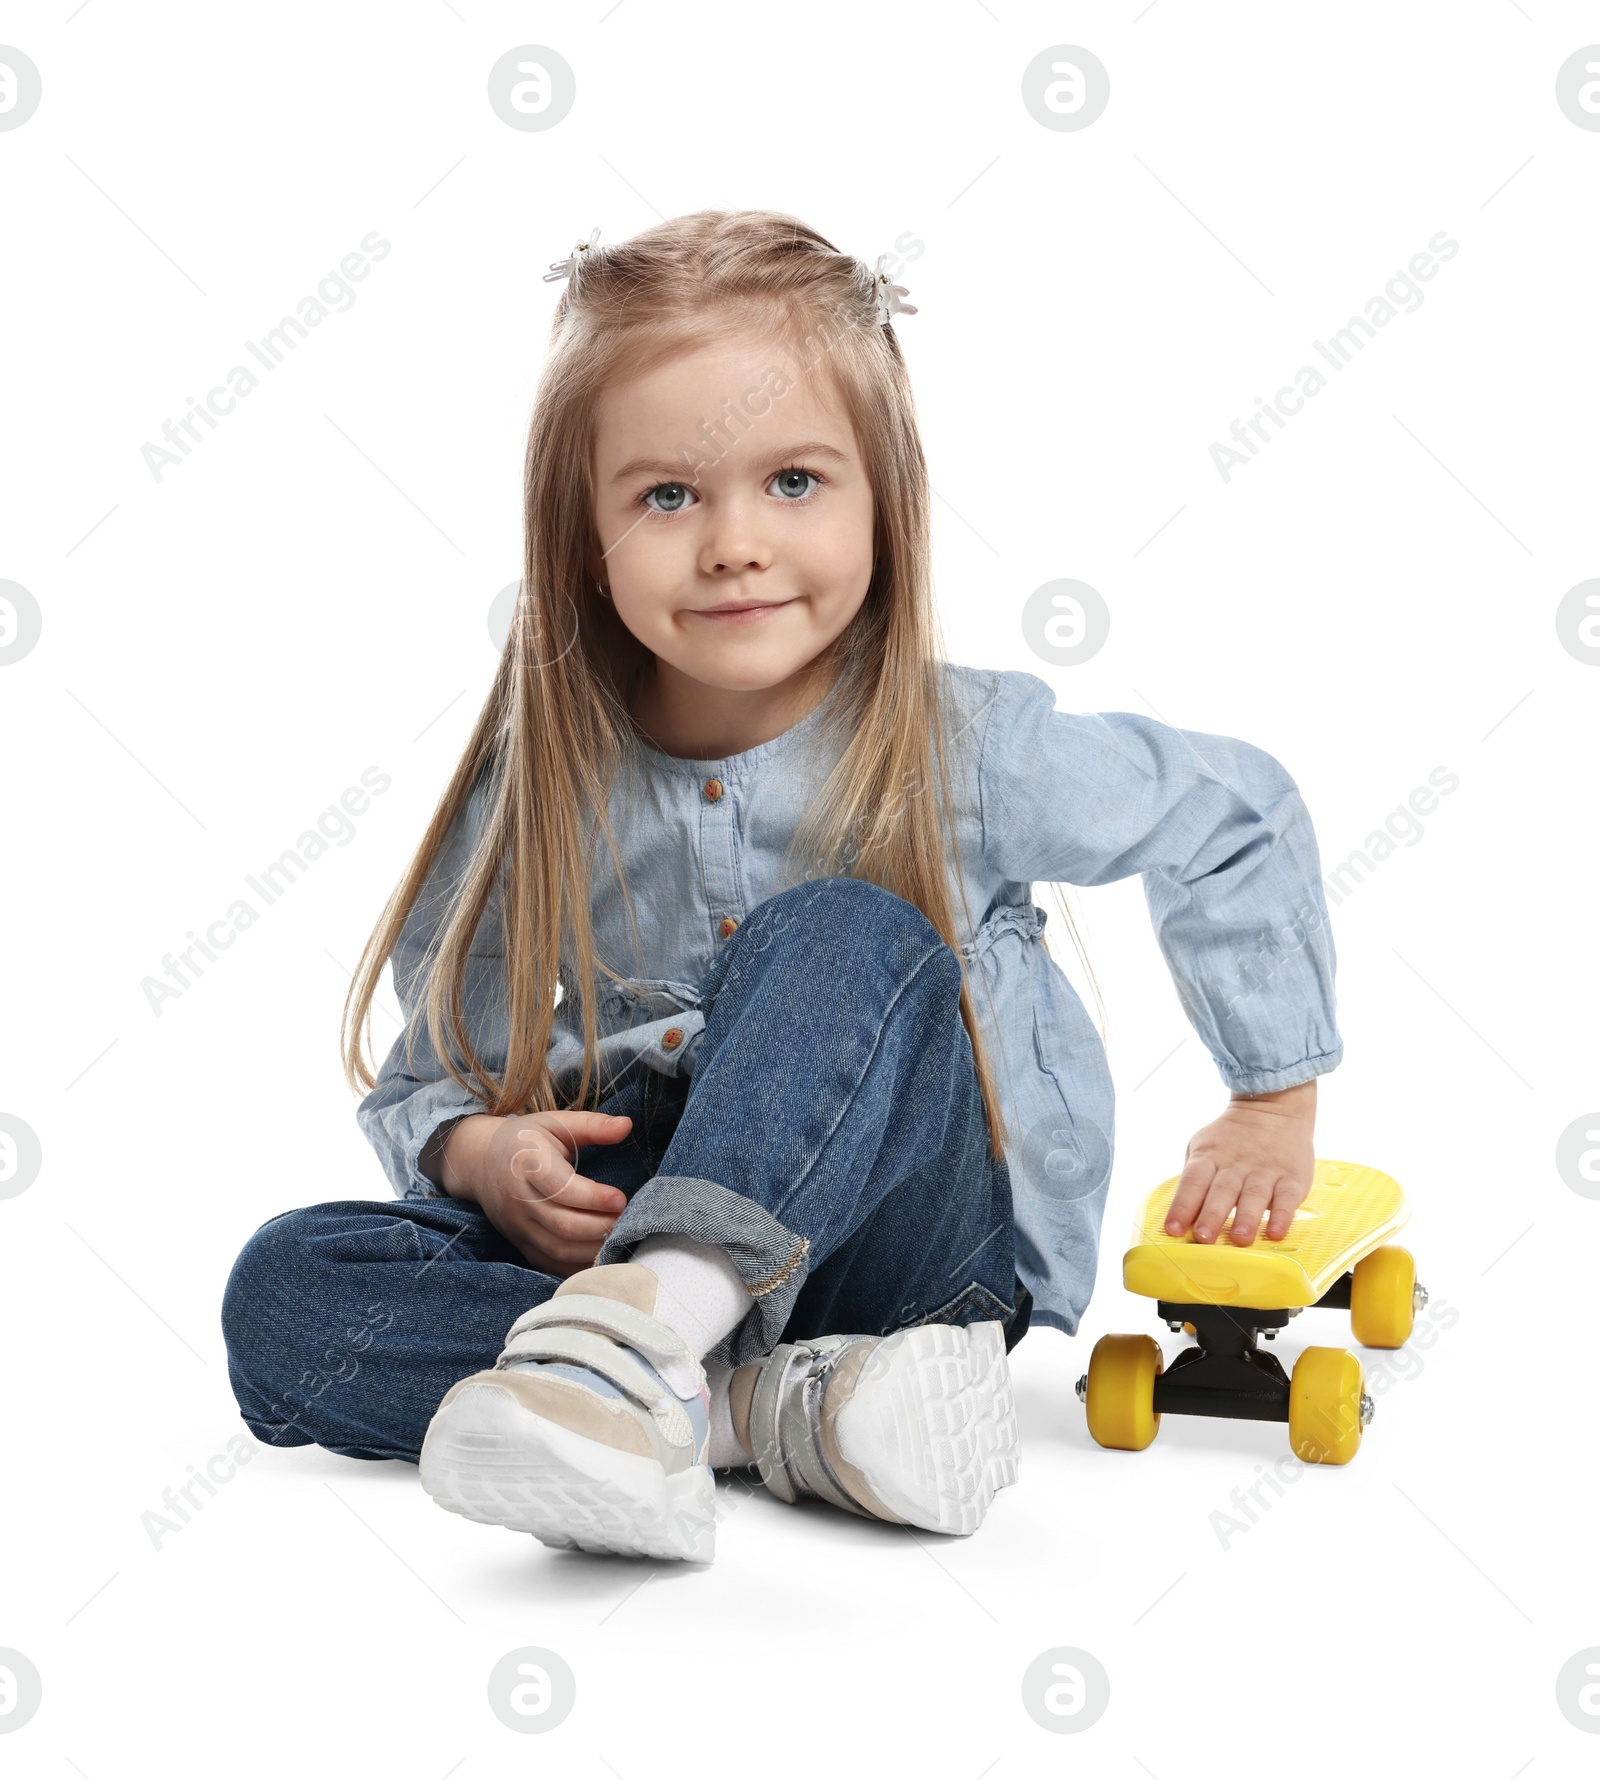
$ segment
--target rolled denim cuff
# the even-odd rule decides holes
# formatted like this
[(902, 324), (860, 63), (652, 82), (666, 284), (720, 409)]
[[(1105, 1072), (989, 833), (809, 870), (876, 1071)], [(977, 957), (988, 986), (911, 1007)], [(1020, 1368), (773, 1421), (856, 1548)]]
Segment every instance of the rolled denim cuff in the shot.
[(778, 1345), (797, 1296), (809, 1270), (810, 1240), (783, 1226), (765, 1208), (713, 1181), (691, 1177), (654, 1176), (635, 1192), (596, 1257), (596, 1266), (627, 1261), (637, 1245), (652, 1235), (675, 1236), (722, 1248), (755, 1300), (751, 1311), (705, 1358), (732, 1367), (763, 1358)]
[(1247, 1096), (1276, 1092), (1302, 1084), (1336, 1068), (1343, 1059), (1344, 1045), (1341, 1039), (1330, 1050), (1312, 1055), (1278, 1069), (1247, 1069), (1231, 1064), (1219, 1064), (1219, 1069), (1230, 1092)]

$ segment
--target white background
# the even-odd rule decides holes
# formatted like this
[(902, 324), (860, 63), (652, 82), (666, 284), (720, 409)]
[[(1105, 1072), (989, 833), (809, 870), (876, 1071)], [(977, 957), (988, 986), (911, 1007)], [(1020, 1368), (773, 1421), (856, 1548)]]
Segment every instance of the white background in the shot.
[[(643, 1776), (739, 1766), (768, 1773), (1157, 1776), (1271, 1771), (1579, 1775), (1600, 1750), (1556, 1709), (1557, 1669), (1600, 1638), (1593, 1539), (1595, 1203), (1561, 1181), (1556, 1138), (1595, 1107), (1594, 736), (1600, 673), (1559, 646), (1556, 603), (1596, 567), (1595, 209), (1600, 143), (1556, 106), (1556, 69), (1600, 34), (1600, 7), (1545, 0), (1291, 8), (1266, 4), (606, 6), (54, 4), (0, 8), (0, 35), (42, 69), (39, 112), (0, 141), (4, 402), (1, 567), (43, 610), (41, 643), (0, 676), (6, 850), (0, 1108), (39, 1133), (43, 1170), (0, 1210), (5, 1452), (0, 1637), (43, 1673), (44, 1707), (2, 1750), (17, 1777), (160, 1773)], [(941, 617), (954, 659), (1042, 674), (1065, 709), (1141, 711), (1269, 748), (1303, 788), (1331, 866), (1443, 765), (1461, 785), (1333, 914), (1346, 1063), (1322, 1083), (1318, 1154), (1374, 1163), (1405, 1183), (1422, 1278), (1457, 1317), (1386, 1391), (1356, 1462), (1304, 1475), (1225, 1548), (1211, 1517), (1286, 1449), (1280, 1426), (1171, 1418), (1141, 1456), (1096, 1449), (1071, 1386), (1106, 1329), (1164, 1331), (1119, 1281), (1131, 1211), (1226, 1097), (1163, 972), (1136, 881), (1078, 895), (1119, 1091), (1118, 1149), (1098, 1292), (1078, 1339), (1036, 1330), (1015, 1354), (1024, 1467), (975, 1538), (946, 1541), (730, 1490), (714, 1566), (647, 1567), (564, 1554), (439, 1512), (407, 1467), (265, 1448), (157, 1550), (140, 1517), (239, 1434), (217, 1315), (230, 1261), (261, 1221), (296, 1204), (388, 1193), (339, 1074), (336, 1031), (349, 968), (421, 834), (492, 677), (487, 607), (519, 570), (521, 444), (557, 289), (541, 275), (598, 223), (607, 242), (704, 206), (790, 210), (869, 263), (909, 230), (912, 317), (900, 317), (933, 472)], [(158, 484), (139, 451), (375, 228), (393, 252), (287, 362)], [(374, 764), (393, 782), (336, 848), (158, 1018), (139, 986)], [(1207, 453), (1442, 229), (1461, 250), (1370, 346), (1227, 484)], [(577, 1710), (548, 1736), (518, 1738), (487, 1710), (487, 1672), (518, 1645), (555, 1648), (578, 1675)], [(1113, 614), (1107, 647), (1076, 670), (1042, 664), (1017, 623), (1033, 588), (1066, 575), (1095, 585)], [(489, 66), (527, 42), (558, 48), (578, 76), (573, 112), (548, 133), (508, 129), (485, 100)], [(1058, 1645), (1090, 1650), (1110, 1674), (1110, 1709), (1081, 1735), (1052, 1736), (1022, 1711), (1022, 1670)], [(1110, 70), (1110, 105), (1082, 132), (1043, 129), (1020, 102), (1022, 69), (1052, 44), (1083, 44)], [(1349, 1339), (1341, 1318), (1316, 1312), (1278, 1346)]]

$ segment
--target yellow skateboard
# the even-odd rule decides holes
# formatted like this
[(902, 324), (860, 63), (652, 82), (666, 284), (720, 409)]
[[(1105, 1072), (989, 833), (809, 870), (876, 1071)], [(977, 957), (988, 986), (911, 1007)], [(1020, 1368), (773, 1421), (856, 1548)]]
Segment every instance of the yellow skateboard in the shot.
[(1142, 1451), (1154, 1439), (1163, 1412), (1288, 1422), (1292, 1451), (1306, 1463), (1345, 1464), (1355, 1455), (1373, 1410), (1357, 1356), (1342, 1348), (1307, 1347), (1287, 1375), (1275, 1356), (1257, 1347), (1258, 1333), (1269, 1340), (1305, 1307), (1348, 1309), (1355, 1340), (1370, 1348), (1400, 1348), (1410, 1336), (1416, 1311), (1428, 1300), (1409, 1252), (1386, 1241), (1407, 1219), (1402, 1187), (1389, 1175), (1354, 1163), (1317, 1160), (1312, 1186), (1285, 1239), (1238, 1246), (1231, 1241), (1232, 1215), (1213, 1244), (1168, 1236), (1162, 1227), (1179, 1181), (1175, 1176), (1151, 1192), (1143, 1207), (1123, 1266), (1126, 1289), (1157, 1300), (1157, 1311), (1170, 1329), (1188, 1332), (1195, 1340), (1165, 1368), (1160, 1344), (1147, 1335), (1107, 1335), (1097, 1342), (1076, 1393), (1086, 1403), (1090, 1435), (1103, 1447)]

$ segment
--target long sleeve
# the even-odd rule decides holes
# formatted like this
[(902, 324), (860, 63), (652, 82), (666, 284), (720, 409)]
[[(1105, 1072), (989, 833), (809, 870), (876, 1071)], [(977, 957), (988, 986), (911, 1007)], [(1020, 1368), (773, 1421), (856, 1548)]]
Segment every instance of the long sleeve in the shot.
[(1342, 1056), (1334, 998), (1335, 955), (1312, 822), (1295, 782), (1273, 755), (1240, 740), (1179, 728), (1132, 713), (1071, 714), (1054, 709), (1054, 691), (1036, 675), (1003, 673), (984, 741), (980, 781), (985, 856), (1009, 880), (1097, 885), (1140, 874), (1154, 929), (1186, 1014), (1231, 1091), (1254, 1095), (1292, 1086), (1335, 1068)]
[[(440, 1189), (417, 1167), (420, 1156), (435, 1131), (450, 1119), (485, 1110), (483, 1103), (448, 1076), (430, 1043), (424, 1021), (418, 1020), (408, 1065), (404, 1031), (395, 1039), (370, 1091), (357, 1108), (358, 1125), (374, 1149), (398, 1198), (440, 1196)], [(487, 782), (481, 781), (450, 830), (401, 933), (390, 963), (402, 1014), (409, 1025), (424, 991), (426, 958), (465, 871), (485, 814)], [(508, 1039), (505, 974), (498, 898), (491, 897), (468, 958), (463, 990), (466, 1025), (480, 1059), (497, 1071), (504, 1068)]]

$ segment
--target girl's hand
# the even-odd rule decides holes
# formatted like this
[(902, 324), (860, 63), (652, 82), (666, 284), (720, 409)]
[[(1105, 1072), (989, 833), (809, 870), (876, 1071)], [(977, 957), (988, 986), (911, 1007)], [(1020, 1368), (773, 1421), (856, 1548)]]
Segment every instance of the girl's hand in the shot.
[(1313, 1132), (1316, 1101), (1316, 1079), (1266, 1096), (1234, 1096), (1224, 1114), (1191, 1138), (1182, 1175), (1164, 1226), (1168, 1236), (1181, 1236), (1192, 1227), (1195, 1242), (1209, 1243), (1217, 1239), (1230, 1212), (1236, 1210), (1229, 1239), (1241, 1247), (1254, 1242), (1263, 1212), (1271, 1207), (1265, 1233), (1269, 1240), (1280, 1240), (1289, 1232), (1294, 1212), (1308, 1194), (1314, 1173)]
[(450, 1132), (443, 1150), (440, 1183), (450, 1195), (477, 1203), (491, 1223), (536, 1269), (563, 1277), (590, 1267), (628, 1199), (620, 1190), (580, 1176), (572, 1165), (580, 1145), (617, 1143), (629, 1135), (631, 1118), (588, 1111), (549, 1111), (508, 1116), (474, 1115), (463, 1119)]

